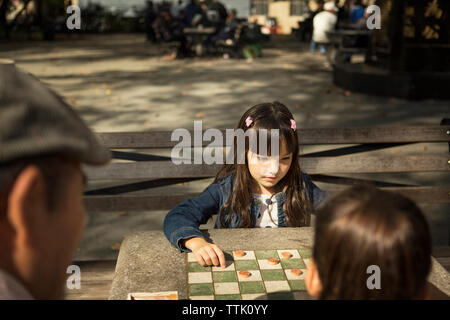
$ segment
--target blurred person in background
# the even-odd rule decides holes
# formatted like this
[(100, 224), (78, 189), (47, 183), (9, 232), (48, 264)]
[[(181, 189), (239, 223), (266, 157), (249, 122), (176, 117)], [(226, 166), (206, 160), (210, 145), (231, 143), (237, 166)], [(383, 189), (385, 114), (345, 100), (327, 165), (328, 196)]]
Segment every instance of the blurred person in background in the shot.
[(324, 4), (324, 10), (315, 16), (313, 22), (313, 35), (312, 40), (315, 44), (311, 46), (311, 51), (314, 52), (317, 44), (320, 49), (320, 53), (325, 54), (326, 52), (326, 47), (331, 42), (327, 33), (335, 30), (337, 22), (337, 15), (338, 9), (333, 2), (328, 2)]

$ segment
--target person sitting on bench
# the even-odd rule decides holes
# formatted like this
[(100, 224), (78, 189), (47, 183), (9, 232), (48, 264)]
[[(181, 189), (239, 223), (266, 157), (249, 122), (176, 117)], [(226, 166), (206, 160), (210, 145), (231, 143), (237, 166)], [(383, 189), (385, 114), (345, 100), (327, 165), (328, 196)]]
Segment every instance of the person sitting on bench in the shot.
[(225, 41), (228, 39), (234, 39), (236, 28), (238, 27), (239, 23), (239, 19), (237, 19), (237, 12), (235, 9), (231, 9), (229, 13), (226, 22), (226, 26), (216, 35), (212, 37), (211, 41), (214, 45), (217, 41), (221, 40)]

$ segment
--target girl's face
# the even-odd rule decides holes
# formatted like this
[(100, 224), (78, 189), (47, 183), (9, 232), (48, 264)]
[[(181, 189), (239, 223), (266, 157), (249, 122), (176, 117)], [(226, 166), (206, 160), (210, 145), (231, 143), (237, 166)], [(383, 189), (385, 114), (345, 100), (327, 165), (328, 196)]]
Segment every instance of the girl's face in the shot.
[(259, 155), (249, 150), (247, 156), (248, 167), (251, 175), (257, 184), (260, 190), (255, 190), (255, 192), (266, 194), (271, 194), (275, 193), (276, 188), (275, 188), (278, 183), (288, 172), (292, 162), (292, 152), (288, 153), (286, 144), (283, 140), (280, 145), (279, 157), (275, 157)]

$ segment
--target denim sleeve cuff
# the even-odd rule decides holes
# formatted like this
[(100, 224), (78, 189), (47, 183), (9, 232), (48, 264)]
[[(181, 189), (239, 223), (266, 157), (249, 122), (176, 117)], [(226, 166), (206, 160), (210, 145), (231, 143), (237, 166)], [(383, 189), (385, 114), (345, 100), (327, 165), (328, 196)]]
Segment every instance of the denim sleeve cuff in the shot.
[(182, 240), (187, 239), (194, 237), (200, 237), (204, 239), (204, 236), (202, 232), (201, 232), (197, 229), (193, 227), (181, 227), (173, 232), (170, 237), (170, 242), (181, 252), (191, 252), (191, 250), (187, 248), (180, 244), (181, 239)]

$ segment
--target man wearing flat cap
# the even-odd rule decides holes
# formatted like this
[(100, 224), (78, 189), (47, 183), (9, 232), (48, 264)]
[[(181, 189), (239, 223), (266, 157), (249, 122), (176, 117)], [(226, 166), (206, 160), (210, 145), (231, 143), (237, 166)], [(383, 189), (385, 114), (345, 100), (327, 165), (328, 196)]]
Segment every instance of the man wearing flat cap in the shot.
[(64, 290), (67, 268), (71, 263), (86, 221), (86, 214), (82, 197), (85, 181), (80, 164), (102, 165), (109, 161), (110, 153), (101, 146), (94, 135), (72, 109), (58, 96), (30, 75), (18, 71), (12, 63), (0, 62), (0, 299), (60, 299), (64, 297)]

